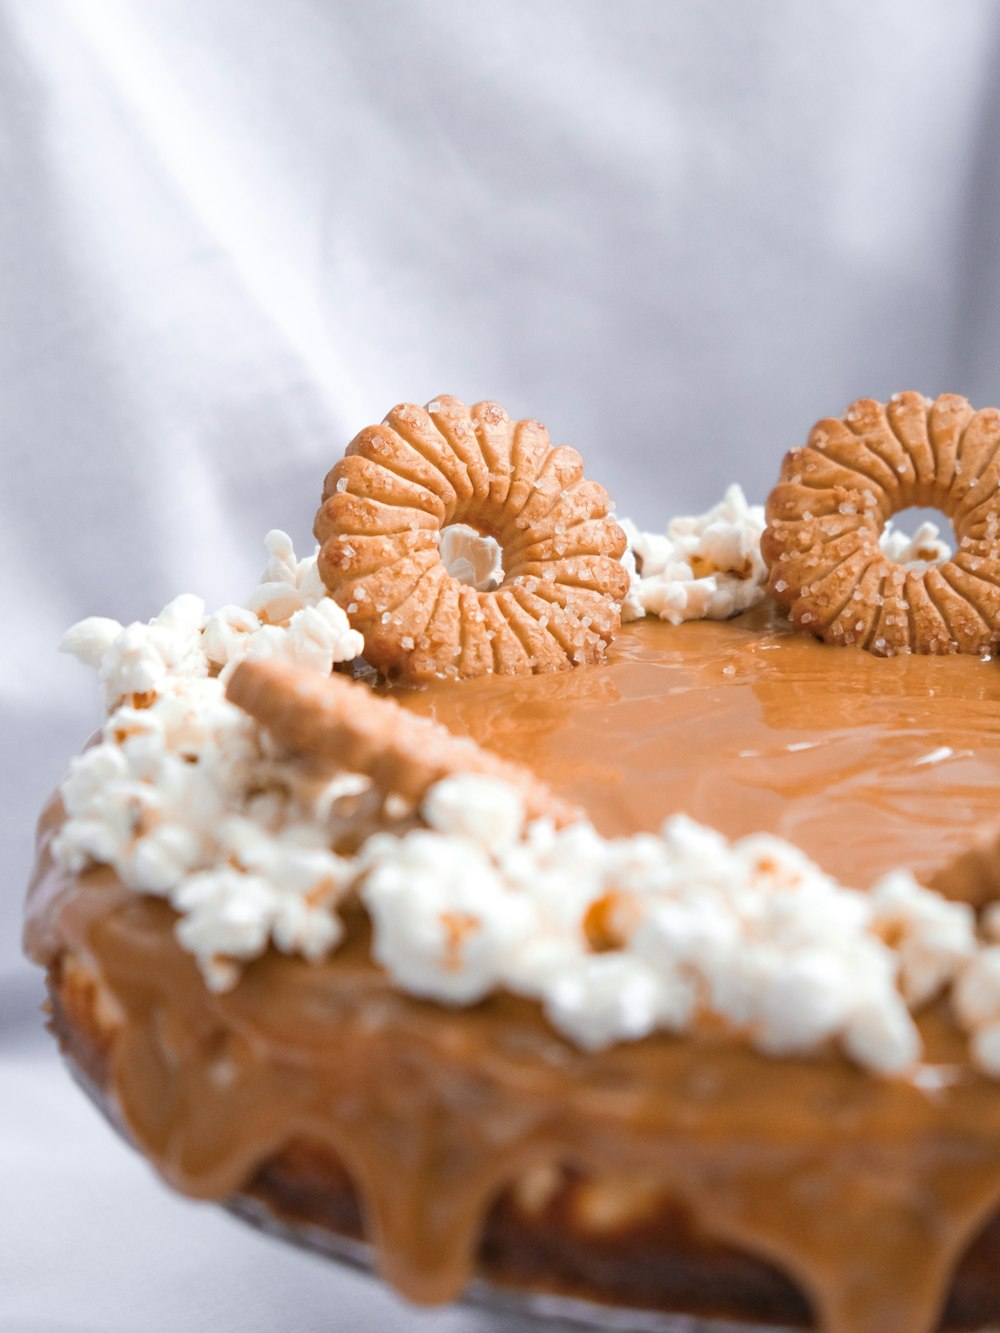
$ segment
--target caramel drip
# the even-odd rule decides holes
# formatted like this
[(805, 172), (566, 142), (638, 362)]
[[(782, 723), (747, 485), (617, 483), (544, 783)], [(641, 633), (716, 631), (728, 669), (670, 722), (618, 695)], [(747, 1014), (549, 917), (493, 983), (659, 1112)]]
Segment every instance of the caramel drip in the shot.
[(881, 874), (904, 865), (927, 881), (991, 827), (1000, 833), (1000, 668), (967, 656), (956, 662), (912, 655), (880, 660), (860, 651), (831, 647), (789, 629), (788, 624), (762, 609), (726, 623), (693, 622), (679, 626), (643, 621), (623, 627), (605, 666), (533, 677), (481, 678), (454, 688), (447, 682), (398, 693), (403, 704), (529, 768), (562, 796), (582, 805), (601, 832), (612, 836), (656, 829), (666, 816), (681, 811), (733, 837), (766, 830), (791, 840), (845, 885), (868, 888)]
[(175, 944), (172, 912), (159, 901), (132, 895), (101, 869), (56, 896), (56, 913), (30, 932), (36, 956), (45, 935), (97, 967), (126, 1016), (113, 1056), (113, 1095), (131, 1136), (173, 1186), (193, 1196), (223, 1200), (244, 1188), (258, 1166), (298, 1137), (329, 1145), (355, 1180), (382, 1274), (413, 1300), (432, 1303), (456, 1296), (469, 1277), (484, 1212), (502, 1188), (540, 1161), (577, 1166), (601, 1179), (638, 1177), (686, 1201), (707, 1232), (778, 1265), (801, 1284), (827, 1333), (928, 1333), (933, 1328), (956, 1261), (1000, 1196), (1000, 1100), (996, 1089), (961, 1065), (963, 1044), (939, 1013), (922, 1022), (931, 1055), (914, 1081), (881, 1082), (839, 1060), (770, 1061), (731, 1041), (658, 1038), (596, 1054), (577, 1051), (554, 1035), (532, 1004), (504, 995), (464, 1012), (417, 1002), (394, 990), (371, 961), (361, 929), (334, 959), (311, 966), (273, 954), (250, 966), (238, 988), (223, 997), (207, 993), (191, 959)]
[[(879, 1080), (835, 1057), (772, 1061), (719, 1034), (683, 1040), (660, 1036), (590, 1054), (559, 1039), (533, 1003), (503, 993), (464, 1011), (417, 1001), (394, 989), (370, 959), (364, 922), (353, 920), (346, 945), (328, 960), (312, 965), (272, 953), (249, 966), (234, 991), (213, 996), (173, 936), (173, 914), (163, 902), (126, 891), (107, 868), (74, 879), (53, 867), (45, 846), (61, 815), (55, 806), (43, 822), (43, 847), (29, 903), (27, 948), (44, 965), (69, 952), (101, 975), (124, 1015), (112, 1059), (111, 1092), (130, 1135), (172, 1185), (194, 1196), (224, 1200), (244, 1189), (258, 1167), (297, 1138), (328, 1145), (352, 1174), (383, 1275), (415, 1301), (453, 1298), (469, 1279), (483, 1217), (498, 1192), (540, 1161), (575, 1166), (603, 1180), (638, 1178), (685, 1201), (706, 1232), (775, 1264), (800, 1284), (826, 1333), (932, 1333), (957, 1262), (983, 1222), (1000, 1204), (1000, 1089), (969, 1069), (963, 1040), (942, 1005), (920, 1016), (926, 1060), (910, 1079)], [(960, 848), (970, 827), (987, 818), (1000, 767), (1000, 680), (995, 667), (965, 658), (881, 660), (787, 636), (779, 627), (745, 619), (735, 626), (644, 626), (624, 633), (607, 668), (422, 691), (406, 701), (533, 767), (563, 794), (584, 803), (607, 833), (651, 826), (681, 808), (734, 834), (764, 828), (791, 835), (835, 874), (863, 884), (899, 862), (930, 872)], [(917, 763), (947, 745), (950, 756)]]

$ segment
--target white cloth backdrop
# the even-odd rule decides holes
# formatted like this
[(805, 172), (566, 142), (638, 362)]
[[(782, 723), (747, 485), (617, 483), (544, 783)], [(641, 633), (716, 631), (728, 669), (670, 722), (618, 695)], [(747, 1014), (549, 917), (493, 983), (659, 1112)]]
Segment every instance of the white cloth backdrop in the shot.
[(39, 1025), (40, 977), (19, 959), (19, 915), (35, 811), (97, 719), (96, 689), (84, 670), (53, 651), (64, 627), (87, 613), (147, 619), (176, 591), (199, 591), (214, 605), (246, 594), (263, 562), (262, 533), (282, 525), (305, 550), (321, 478), (353, 433), (400, 399), (495, 397), (579, 447), (626, 512), (648, 525), (715, 500), (730, 479), (763, 499), (785, 449), (857, 395), (956, 389), (981, 405), (998, 401), (1000, 10), (988, 0), (646, 0), (0, 0), (0, 485), (4, 618), (0, 674), (4, 758), (0, 810), (9, 876), (0, 912), (0, 1329), (12, 1333), (421, 1329), (428, 1333), (501, 1326), (471, 1312), (420, 1315), (363, 1280), (263, 1240), (210, 1209), (174, 1200), (106, 1130), (65, 1077)]

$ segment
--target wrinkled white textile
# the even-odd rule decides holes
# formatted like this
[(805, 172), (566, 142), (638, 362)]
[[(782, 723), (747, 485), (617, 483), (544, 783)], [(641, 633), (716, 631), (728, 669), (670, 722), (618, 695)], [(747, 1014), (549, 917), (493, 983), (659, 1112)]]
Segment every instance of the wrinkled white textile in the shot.
[(996, 78), (1000, 13), (988, 0), (756, 0), (280, 0), (0, 0), (0, 499), (6, 626), (0, 668), (4, 763), (1, 809), (9, 875), (0, 939), (0, 1176), (0, 1333), (380, 1328), (446, 1333), (498, 1324), (472, 1312), (418, 1314), (364, 1280), (263, 1241), (210, 1209), (175, 1201), (104, 1128), (59, 1068), (37, 1017), (41, 980), (18, 956), (20, 904), (34, 813), (98, 717), (88, 673), (54, 653), (63, 628), (87, 613), (146, 619), (182, 589), (217, 605), (247, 593), (263, 563), (262, 534), (280, 525), (304, 550), (322, 477), (354, 432), (401, 399), (494, 397), (578, 446), (624, 512), (648, 527), (715, 502), (732, 480), (758, 501), (812, 421), (863, 394), (957, 390), (981, 405), (998, 401), (1000, 100)]

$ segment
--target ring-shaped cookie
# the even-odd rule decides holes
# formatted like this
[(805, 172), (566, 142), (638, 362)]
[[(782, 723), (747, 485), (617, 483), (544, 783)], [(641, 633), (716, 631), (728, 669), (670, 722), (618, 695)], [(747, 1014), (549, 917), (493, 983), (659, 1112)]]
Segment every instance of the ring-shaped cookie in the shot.
[[(365, 657), (385, 674), (406, 680), (551, 671), (600, 660), (620, 624), (620, 609), (630, 581), (621, 561), (627, 538), (611, 517), (608, 492), (584, 476), (581, 455), (567, 446), (552, 447), (545, 427), (533, 420), (512, 421), (499, 404), (481, 401), (470, 409), (454, 397), (441, 396), (422, 408), (408, 403), (394, 407), (381, 425), (363, 428), (327, 477), (314, 531), (320, 544), (319, 569), (326, 586), (365, 641)], [(505, 574), (498, 588), (482, 592), (450, 575), (437, 549), (443, 528), (462, 523), (499, 543)]]
[[(930, 401), (916, 392), (897, 393), (886, 406), (870, 398), (854, 402), (842, 418), (818, 421), (803, 448), (793, 449), (784, 460), (780, 480), (768, 498), (762, 550), (769, 567), (769, 589), (797, 627), (832, 644), (855, 644), (885, 657), (904, 652), (993, 654), (1000, 644), (1000, 413), (995, 407), (975, 411), (964, 398), (949, 393)], [(889, 517), (911, 506), (936, 507), (951, 520), (958, 546), (952, 558), (925, 568), (906, 568), (888, 558), (878, 542)]]

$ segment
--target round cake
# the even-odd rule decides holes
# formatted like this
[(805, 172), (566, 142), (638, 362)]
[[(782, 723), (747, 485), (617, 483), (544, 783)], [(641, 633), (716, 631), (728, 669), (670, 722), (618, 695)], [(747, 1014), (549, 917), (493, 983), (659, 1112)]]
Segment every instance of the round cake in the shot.
[[(52, 1028), (77, 1078), (170, 1185), (333, 1255), (363, 1242), (384, 1279), (422, 1304), (454, 1300), (473, 1282), (610, 1306), (866, 1333), (984, 1327), (1000, 1318), (1000, 885), (1000, 696), (984, 552), (996, 534), (998, 416), (907, 393), (886, 407), (864, 400), (790, 456), (766, 515), (732, 489), (715, 509), (654, 536), (613, 520), (606, 495), (537, 423), (512, 423), (496, 404), (403, 406), (357, 437), (328, 479), (317, 524), (319, 555), (299, 561), (283, 533), (269, 534), (270, 563), (248, 605), (214, 612), (183, 595), (146, 626), (91, 618), (70, 630), (65, 646), (99, 670), (109, 714), (43, 815), (25, 940), (47, 973)], [(886, 526), (895, 506), (876, 469), (899, 448), (925, 472), (898, 495), (930, 498), (946, 467), (961, 515), (954, 558), (928, 528), (910, 540)], [(817, 501), (801, 500), (810, 460)]]

